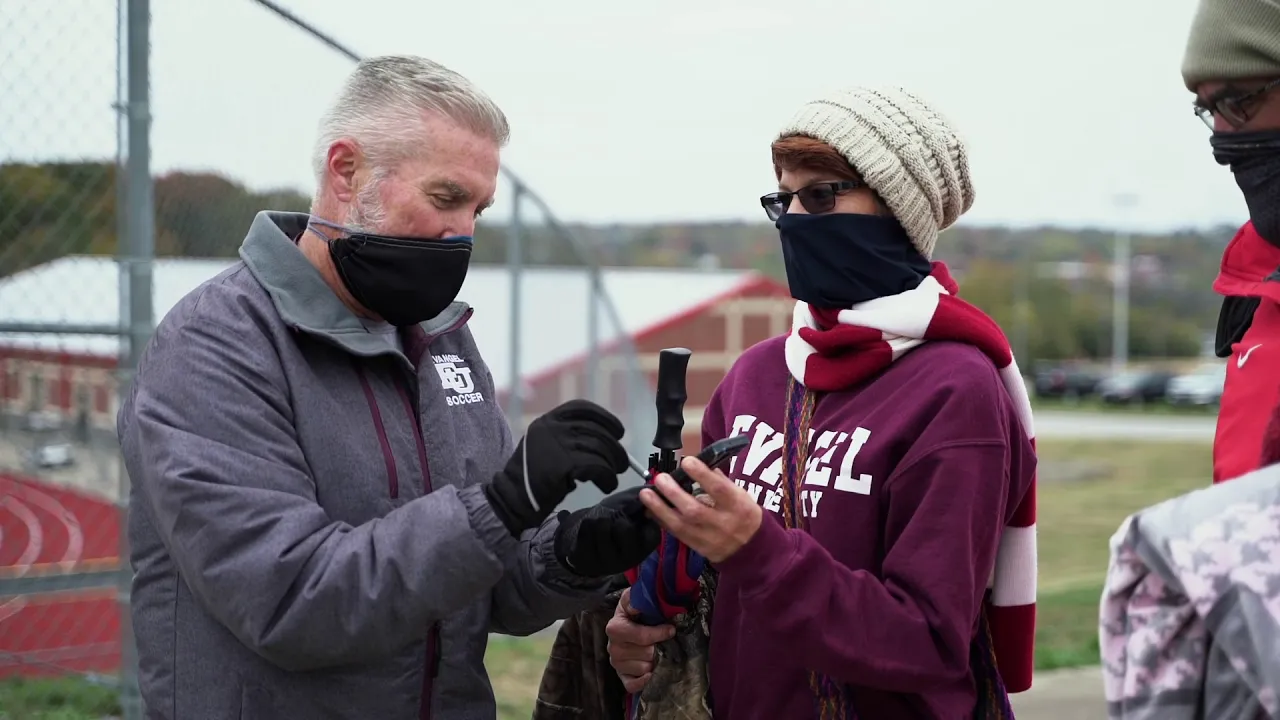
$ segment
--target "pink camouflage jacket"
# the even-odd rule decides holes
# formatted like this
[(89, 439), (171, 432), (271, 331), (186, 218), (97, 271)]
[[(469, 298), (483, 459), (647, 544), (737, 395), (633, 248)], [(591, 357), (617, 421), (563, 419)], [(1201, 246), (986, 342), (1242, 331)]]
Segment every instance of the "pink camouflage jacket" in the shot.
[(1108, 715), (1114, 720), (1190, 720), (1280, 718), (1280, 546), (1280, 465), (1271, 465), (1231, 481), (1179, 496), (1127, 517), (1111, 540), (1111, 559), (1100, 608), (1100, 641)]

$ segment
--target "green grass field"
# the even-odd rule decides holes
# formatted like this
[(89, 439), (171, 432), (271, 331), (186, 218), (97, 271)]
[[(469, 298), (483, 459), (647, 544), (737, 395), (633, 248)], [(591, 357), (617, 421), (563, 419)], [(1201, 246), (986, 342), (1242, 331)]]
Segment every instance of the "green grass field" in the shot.
[(78, 677), (31, 680), (10, 680), (0, 683), (0, 720), (96, 720), (118, 716), (120, 712), (116, 691), (110, 687), (92, 684)]
[[(1211, 475), (1211, 457), (1209, 444), (1146, 444), (1129, 442), (1059, 441), (1043, 440), (1040, 445), (1041, 479), (1039, 502), (1040, 591), (1038, 605), (1037, 668), (1048, 669), (1095, 664), (1098, 659), (1097, 618), (1101, 584), (1106, 569), (1109, 539), (1125, 516), (1138, 509), (1209, 484)], [(119, 712), (109, 690), (73, 680), (34, 683), (0, 682), (0, 720), (99, 720)], [(528, 719), (552, 638), (545, 636), (530, 638), (494, 638), (486, 658), (498, 698), (500, 720)]]
[[(1098, 605), (1109, 554), (1109, 540), (1123, 519), (1134, 511), (1210, 484), (1212, 472), (1211, 446), (1207, 443), (1145, 444), (1121, 441), (1109, 442), (1085, 441), (1045, 442), (1039, 445), (1042, 478), (1038, 505), (1039, 589), (1037, 633), (1037, 668), (1046, 669), (1096, 664), (1099, 656), (1097, 629)], [(1055, 478), (1063, 467), (1084, 468), (1087, 479)]]

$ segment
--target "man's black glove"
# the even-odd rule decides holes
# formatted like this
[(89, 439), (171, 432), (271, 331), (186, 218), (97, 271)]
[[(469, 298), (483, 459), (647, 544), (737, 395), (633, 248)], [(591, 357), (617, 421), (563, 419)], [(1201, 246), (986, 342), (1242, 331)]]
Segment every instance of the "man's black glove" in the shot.
[(587, 400), (572, 400), (535, 419), (505, 466), (484, 489), (491, 507), (513, 535), (518, 536), (525, 530), (539, 526), (576, 486), (578, 481), (589, 481), (608, 494), (617, 488), (617, 476), (628, 468), (628, 456), (620, 441), (624, 433), (622, 422), (607, 410)]
[(637, 566), (657, 548), (661, 538), (660, 527), (646, 515), (646, 509), (637, 496), (646, 485), (642, 485), (606, 496), (596, 505), (573, 512), (561, 511), (554, 545), (555, 555), (563, 566), (580, 576), (593, 578), (619, 574)]

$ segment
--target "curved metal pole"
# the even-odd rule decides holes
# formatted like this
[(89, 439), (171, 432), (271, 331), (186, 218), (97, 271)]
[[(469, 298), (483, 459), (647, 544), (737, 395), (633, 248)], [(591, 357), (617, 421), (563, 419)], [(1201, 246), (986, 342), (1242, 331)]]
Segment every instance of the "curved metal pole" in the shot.
[[(592, 286), (600, 288), (602, 301), (606, 311), (614, 324), (621, 331), (624, 326), (619, 313), (611, 298), (605, 293), (599, 266), (595, 261), (592, 250), (574, 233), (561, 223), (549, 206), (537, 193), (533, 191), (509, 168), (503, 166), (499, 169), (514, 184), (521, 189), (523, 196), (536, 206), (546, 218), (547, 225), (555, 232), (566, 238), (587, 265)], [(629, 347), (628, 338), (623, 334), (623, 339)]]
[(508, 227), (507, 260), (510, 273), (509, 330), (509, 372), (507, 416), (514, 436), (519, 437), (525, 431), (521, 376), (522, 371), (521, 362), (522, 349), (521, 338), (521, 310), (523, 263), (523, 245), (521, 207), (523, 188), (521, 184), (515, 182), (512, 203), (512, 212)]

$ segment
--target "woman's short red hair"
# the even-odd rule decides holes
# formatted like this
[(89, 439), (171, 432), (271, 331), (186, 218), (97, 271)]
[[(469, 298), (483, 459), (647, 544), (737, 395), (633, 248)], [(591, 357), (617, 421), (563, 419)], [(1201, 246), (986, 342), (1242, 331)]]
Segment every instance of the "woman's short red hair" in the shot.
[[(774, 141), (771, 148), (776, 177), (780, 180), (783, 170), (795, 171), (806, 170), (830, 176), (835, 179), (865, 182), (860, 174), (839, 151), (828, 144), (813, 137), (802, 135), (789, 135)], [(888, 217), (894, 217), (892, 212), (879, 194), (871, 190), (877, 206), (877, 214)]]
[(833, 147), (817, 139), (803, 135), (790, 135), (778, 139), (771, 146), (775, 175), (779, 178), (784, 170), (796, 171), (801, 169), (828, 174), (836, 178), (859, 181), (862, 179), (856, 169)]

